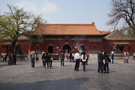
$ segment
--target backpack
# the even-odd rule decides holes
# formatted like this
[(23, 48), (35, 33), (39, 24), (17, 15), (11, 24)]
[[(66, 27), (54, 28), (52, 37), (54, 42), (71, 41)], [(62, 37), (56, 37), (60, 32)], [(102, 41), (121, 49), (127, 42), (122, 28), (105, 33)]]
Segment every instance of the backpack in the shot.
[(62, 60), (63, 58), (64, 60), (64, 54), (62, 52), (60, 56)]

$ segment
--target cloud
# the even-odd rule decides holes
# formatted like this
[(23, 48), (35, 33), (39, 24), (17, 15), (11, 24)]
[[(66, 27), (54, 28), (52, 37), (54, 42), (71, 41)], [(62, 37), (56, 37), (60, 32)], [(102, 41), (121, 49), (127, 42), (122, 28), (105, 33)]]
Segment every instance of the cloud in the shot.
[(45, 2), (41, 4), (40, 3), (38, 4), (33, 3), (35, 2), (26, 1), (22, 1), (15, 4), (15, 5), (19, 7), (20, 8), (24, 8), (24, 10), (29, 11), (31, 11), (37, 14), (42, 13), (40, 14), (45, 13), (52, 13), (57, 11), (57, 5), (54, 3), (46, 1)]
[(37, 13), (38, 10), (36, 6), (33, 2), (25, 1), (21, 1), (23, 2), (16, 3), (16, 7), (17, 6), (20, 8), (24, 8), (24, 10), (31, 11)]
[(53, 12), (57, 11), (57, 5), (53, 3), (46, 1), (44, 7), (41, 8), (41, 12), (43, 13), (44, 12)]

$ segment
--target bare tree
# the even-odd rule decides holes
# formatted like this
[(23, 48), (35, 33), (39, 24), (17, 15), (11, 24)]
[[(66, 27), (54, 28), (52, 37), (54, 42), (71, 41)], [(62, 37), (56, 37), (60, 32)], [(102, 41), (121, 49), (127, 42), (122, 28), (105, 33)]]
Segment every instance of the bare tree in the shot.
[(109, 16), (111, 19), (108, 23), (108, 25), (114, 25), (114, 27), (116, 27), (120, 21), (121, 20), (123, 19), (128, 26), (129, 29), (130, 27), (133, 31), (134, 36), (135, 34), (135, 0), (112, 0), (111, 6), (112, 4), (112, 10), (109, 15)]

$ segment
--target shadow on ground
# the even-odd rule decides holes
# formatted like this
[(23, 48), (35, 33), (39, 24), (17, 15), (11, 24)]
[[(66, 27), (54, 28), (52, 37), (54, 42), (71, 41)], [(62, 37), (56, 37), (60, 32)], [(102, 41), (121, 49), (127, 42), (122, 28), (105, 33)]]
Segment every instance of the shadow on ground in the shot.
[(82, 87), (83, 84), (89, 80), (89, 78), (79, 78), (75, 79), (69, 78), (70, 79), (65, 79), (53, 80), (49, 80), (34, 82), (20, 83), (18, 84), (10, 82), (12, 83), (2, 83), (1, 81), (0, 86), (0, 90), (79, 90), (77, 89), (85, 90), (89, 90), (85, 87)]

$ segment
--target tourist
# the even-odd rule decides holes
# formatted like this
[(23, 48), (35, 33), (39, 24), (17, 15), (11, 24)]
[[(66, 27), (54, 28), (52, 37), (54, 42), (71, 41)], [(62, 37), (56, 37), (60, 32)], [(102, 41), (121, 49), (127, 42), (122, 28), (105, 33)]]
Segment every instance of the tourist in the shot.
[(83, 66), (83, 70), (85, 73), (86, 68), (86, 64), (87, 56), (85, 52), (83, 52), (81, 56), (81, 58)]
[(133, 54), (133, 59), (135, 59), (135, 51)]
[(75, 66), (74, 70), (79, 71), (80, 59), (80, 55), (78, 49), (77, 52), (75, 54)]
[(38, 55), (39, 54), (35, 53), (36, 62), (39, 60)]
[(68, 52), (66, 52), (66, 57), (68, 61)]
[[(114, 64), (114, 52), (112, 50), (111, 56), (112, 64)], [(110, 62), (111, 62), (111, 61), (110, 60)]]
[(46, 53), (44, 52), (43, 50), (42, 55)]
[(109, 62), (111, 61), (106, 51), (104, 54), (105, 59), (104, 70), (105, 72), (103, 73), (109, 73)]
[(32, 52), (30, 52), (30, 59), (32, 62)]
[(6, 57), (7, 59), (7, 54), (5, 53), (3, 53), (3, 63), (4, 61), (7, 62)]
[(49, 57), (48, 53), (46, 53), (45, 58), (45, 69), (46, 67), (49, 68), (49, 64), (50, 56)]
[(45, 53), (42, 53), (42, 62), (44, 69), (45, 67)]
[(53, 56), (50, 52), (50, 60), (49, 65), (50, 63), (50, 70), (52, 68)]
[(103, 53), (102, 49), (99, 54), (98, 52), (98, 73), (100, 73), (100, 70), (102, 74), (103, 72), (103, 63), (104, 55), (101, 53)]
[(70, 63), (72, 60), (72, 52), (70, 52)]
[(32, 68), (35, 68), (35, 53), (36, 52), (32, 51), (32, 58), (31, 65), (32, 63)]
[(61, 65), (62, 66), (64, 66), (64, 61), (65, 57), (64, 52), (63, 50), (60, 55)]

